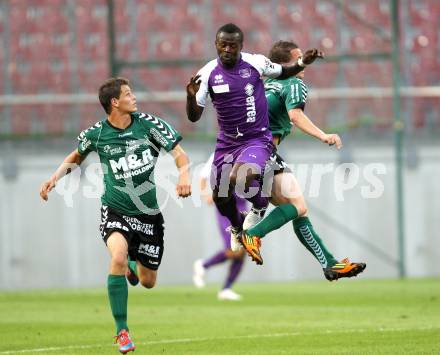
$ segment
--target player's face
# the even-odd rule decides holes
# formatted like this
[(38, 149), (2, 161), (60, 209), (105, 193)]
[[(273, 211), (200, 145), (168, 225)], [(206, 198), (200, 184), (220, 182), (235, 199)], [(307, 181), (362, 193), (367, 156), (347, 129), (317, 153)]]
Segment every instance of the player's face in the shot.
[[(296, 48), (291, 50), (291, 55), (292, 59), (291, 62), (292, 64), (296, 62), (298, 59), (298, 58), (302, 57), (303, 54), (300, 48)], [(295, 76), (299, 78), (302, 79), (303, 79), (305, 74), (304, 70), (302, 71)]]
[(225, 67), (233, 67), (237, 62), (239, 58), (240, 52), (242, 48), (242, 42), (239, 33), (230, 33), (220, 32), (217, 36), (215, 43), (218, 56), (219, 56), (220, 60)]
[(117, 101), (118, 103), (118, 107), (119, 111), (129, 113), (137, 111), (136, 101), (136, 97), (135, 96), (128, 85), (125, 85), (121, 86), (121, 93), (119, 98)]

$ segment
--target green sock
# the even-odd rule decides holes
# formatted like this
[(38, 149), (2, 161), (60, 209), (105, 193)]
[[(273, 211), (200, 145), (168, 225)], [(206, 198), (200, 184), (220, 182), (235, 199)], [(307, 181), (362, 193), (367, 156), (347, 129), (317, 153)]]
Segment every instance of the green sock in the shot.
[(278, 206), (274, 209), (264, 218), (254, 226), (246, 231), (248, 235), (257, 236), (262, 238), (270, 232), (279, 228), (288, 222), (298, 217), (298, 212), (295, 206), (291, 204), (284, 204)]
[(297, 236), (300, 241), (312, 254), (316, 258), (323, 268), (330, 267), (334, 265), (338, 262), (334, 257), (328, 250), (319, 236), (314, 230), (312, 225), (308, 217), (300, 217), (293, 221), (294, 230)]
[(130, 257), (128, 257), (128, 262), (130, 270), (135, 273), (136, 276), (138, 276), (137, 263), (137, 262), (130, 259)]
[(128, 330), (127, 321), (127, 311), (128, 289), (127, 283), (124, 275), (113, 275), (109, 274), (107, 282), (108, 294), (112, 313), (116, 324), (117, 334), (123, 329)]

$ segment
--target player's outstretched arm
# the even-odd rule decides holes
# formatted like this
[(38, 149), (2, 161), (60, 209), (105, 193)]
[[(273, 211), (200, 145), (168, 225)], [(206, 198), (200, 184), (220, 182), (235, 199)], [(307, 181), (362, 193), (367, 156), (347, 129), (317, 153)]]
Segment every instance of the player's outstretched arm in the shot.
[(177, 169), (178, 167), (179, 175), (178, 182), (176, 186), (176, 191), (178, 196), (183, 198), (187, 197), (191, 195), (191, 185), (189, 169), (189, 160), (187, 154), (183, 149), (178, 143), (171, 152), (174, 158)]
[(72, 171), (78, 166), (82, 163), (86, 156), (80, 154), (76, 148), (75, 150), (68, 155), (56, 170), (52, 176), (46, 181), (41, 185), (40, 191), (40, 195), (43, 200), (48, 201), (48, 194), (55, 186), (57, 181), (64, 176), (68, 174)]
[(187, 95), (186, 110), (188, 119), (192, 122), (195, 122), (199, 120), (203, 112), (203, 107), (201, 107), (197, 104), (196, 95), (200, 87), (201, 81), (200, 79), (201, 75), (197, 75), (192, 77), (186, 87)]
[(311, 64), (318, 58), (324, 58), (323, 52), (315, 48), (314, 49), (310, 49), (305, 52), (302, 58), (299, 58), (297, 62), (292, 65), (282, 65), (282, 70), (281, 75), (276, 79), (285, 79), (294, 76), (303, 70), (307, 65)]
[(342, 149), (342, 142), (340, 137), (336, 134), (327, 134), (314, 124), (300, 108), (291, 109), (288, 113), (290, 119), (295, 126), (305, 133), (310, 135), (331, 146), (335, 144), (337, 149)]

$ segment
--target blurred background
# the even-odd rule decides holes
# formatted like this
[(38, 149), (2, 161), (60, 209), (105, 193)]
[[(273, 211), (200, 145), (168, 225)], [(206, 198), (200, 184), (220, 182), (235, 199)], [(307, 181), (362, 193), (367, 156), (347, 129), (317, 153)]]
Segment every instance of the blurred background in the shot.
[[(38, 197), (39, 185), (49, 177), (65, 156), (75, 148), (77, 133), (106, 117), (97, 100), (97, 88), (109, 76), (120, 75), (129, 78), (137, 96), (139, 110), (158, 115), (174, 125), (184, 136), (183, 146), (193, 162), (194, 198), (176, 202), (165, 189), (158, 191), (166, 223), (166, 246), (158, 283), (191, 283), (193, 260), (209, 255), (221, 247), (212, 206), (203, 206), (197, 190), (197, 170), (214, 149), (217, 125), (212, 108), (208, 108), (200, 122), (193, 124), (185, 118), (185, 86), (191, 76), (208, 61), (216, 57), (214, 41), (217, 28), (228, 21), (237, 24), (244, 32), (244, 52), (267, 54), (272, 43), (280, 39), (294, 40), (303, 49), (318, 47), (326, 53), (326, 60), (307, 68), (305, 81), (309, 87), (308, 116), (324, 130), (341, 134), (344, 150), (337, 152), (295, 131), (280, 152), (293, 167), (306, 166), (308, 172), (299, 177), (309, 202), (309, 214), (317, 231), (338, 258), (348, 257), (369, 264), (363, 278), (440, 276), (437, 260), (440, 256), (439, 224), (440, 200), (440, 65), (440, 0), (246, 0), (231, 2), (212, 0), (93, 0), (2, 0), (0, 4), (0, 280), (0, 289), (52, 287), (78, 287), (104, 285), (109, 257), (98, 234), (100, 199), (84, 197), (84, 187), (96, 191), (97, 182), (84, 176), (69, 200), (55, 191), (46, 205)], [(265, 266), (257, 267), (249, 262), (240, 278), (245, 281), (288, 281), (323, 278), (319, 265), (295, 238), (291, 225), (287, 225), (264, 240), (263, 254)], [(379, 196), (365, 198), (361, 191), (370, 186), (363, 172), (372, 164), (380, 164), (381, 174), (376, 174), (384, 189)], [(335, 168), (322, 178), (318, 195), (310, 187), (314, 164), (332, 164)], [(165, 156), (159, 168), (174, 175), (172, 163)], [(208, 274), (208, 281), (220, 282), (226, 269)], [(352, 168), (336, 169), (341, 163), (354, 163), (360, 170), (359, 180)], [(335, 190), (341, 184), (354, 185), (342, 193)], [(93, 155), (85, 165), (98, 161)]]

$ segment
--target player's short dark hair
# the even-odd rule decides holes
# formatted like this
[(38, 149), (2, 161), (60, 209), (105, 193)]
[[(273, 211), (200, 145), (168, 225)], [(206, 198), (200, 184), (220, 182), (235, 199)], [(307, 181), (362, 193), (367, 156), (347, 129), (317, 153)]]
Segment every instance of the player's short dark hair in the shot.
[(286, 41), (280, 40), (273, 44), (272, 48), (270, 49), (269, 56), (268, 56), (271, 61), (275, 63), (288, 63), (292, 59), (290, 51), (293, 49), (299, 48), (297, 44), (291, 41)]
[(99, 91), (99, 100), (106, 113), (110, 114), (112, 109), (111, 100), (113, 98), (119, 99), (121, 92), (121, 86), (125, 85), (129, 85), (129, 80), (122, 77), (118, 77), (116, 78), (109, 78), (100, 86)]
[(238, 33), (239, 34), (241, 43), (243, 43), (244, 37), (244, 35), (241, 29), (236, 25), (232, 23), (228, 23), (222, 26), (217, 30), (216, 37), (222, 32), (232, 34)]

